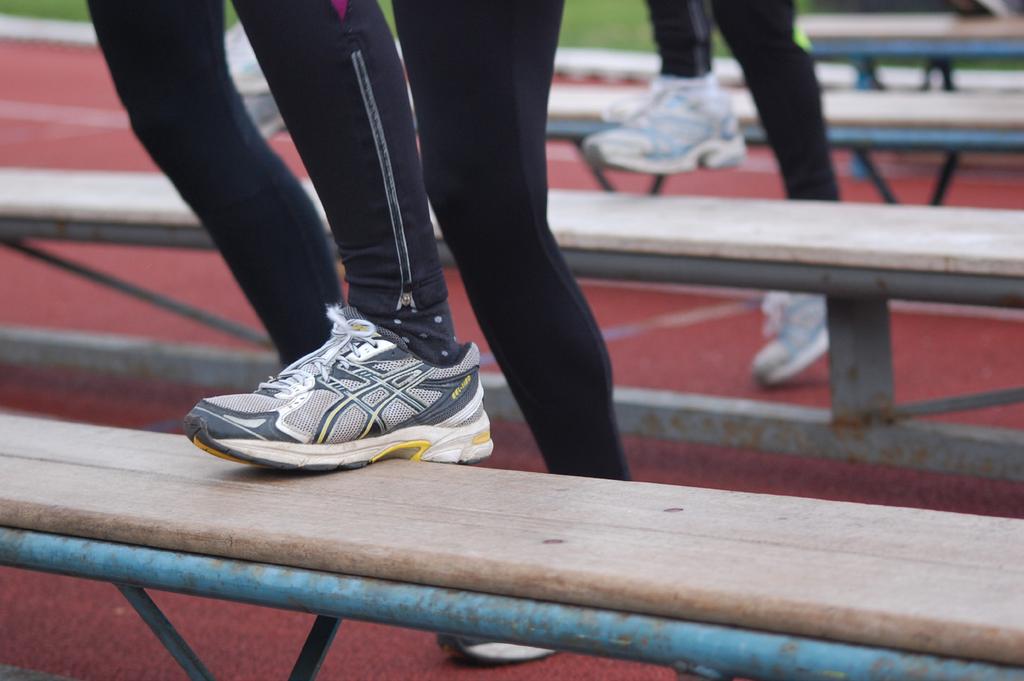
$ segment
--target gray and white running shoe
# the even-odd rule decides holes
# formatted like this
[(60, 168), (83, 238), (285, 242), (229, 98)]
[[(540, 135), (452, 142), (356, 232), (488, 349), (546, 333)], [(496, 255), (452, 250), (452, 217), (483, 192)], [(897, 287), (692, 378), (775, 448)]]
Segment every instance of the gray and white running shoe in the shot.
[(277, 468), (319, 470), (358, 468), (383, 459), (396, 458), (446, 463), (474, 463), (487, 457), (492, 451), (489, 422), (482, 405), (483, 391), (479, 378), (479, 349), (468, 343), (452, 366), (433, 366), (412, 353), (400, 338), (362, 318), (354, 308), (333, 307), (327, 313), (333, 324), (332, 335), (321, 348), (300, 359), (250, 393), (207, 398), (199, 402), (184, 419), (185, 432), (192, 443), (205, 452), (233, 461)]

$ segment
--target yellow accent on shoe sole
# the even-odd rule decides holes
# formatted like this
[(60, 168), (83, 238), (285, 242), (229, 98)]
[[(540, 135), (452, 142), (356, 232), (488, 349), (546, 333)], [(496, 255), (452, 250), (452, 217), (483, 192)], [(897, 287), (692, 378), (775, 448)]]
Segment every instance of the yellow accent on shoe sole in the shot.
[(191, 441), (196, 447), (207, 453), (219, 458), (236, 463), (259, 467), (266, 467), (256, 463), (241, 459), (215, 449), (207, 445), (199, 440), (198, 436), (195, 436)]
[(422, 456), (432, 443), (425, 440), (416, 440), (396, 444), (389, 447), (370, 459), (369, 463), (374, 463), (378, 461), (383, 460), (389, 455), (399, 451), (415, 448), (418, 450), (412, 457), (407, 457), (412, 461), (420, 461)]
[(480, 445), (486, 443), (491, 439), (491, 435), (489, 431), (484, 431), (473, 438), (472, 444), (476, 445)]

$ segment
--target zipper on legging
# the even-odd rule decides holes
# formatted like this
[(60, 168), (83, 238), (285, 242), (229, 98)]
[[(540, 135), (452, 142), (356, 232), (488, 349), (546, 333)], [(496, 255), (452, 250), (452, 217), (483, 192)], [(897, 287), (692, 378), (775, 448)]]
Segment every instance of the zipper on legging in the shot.
[(382, 123), (374, 96), (371, 82), (361, 50), (355, 50), (352, 56), (354, 69), (356, 73), (361, 95), (368, 118), (382, 174), (389, 213), (395, 243), (402, 286), (396, 309), (404, 307), (416, 307), (411, 294), (412, 285), (412, 276), (407, 244), (405, 238), (402, 217), (389, 153)]

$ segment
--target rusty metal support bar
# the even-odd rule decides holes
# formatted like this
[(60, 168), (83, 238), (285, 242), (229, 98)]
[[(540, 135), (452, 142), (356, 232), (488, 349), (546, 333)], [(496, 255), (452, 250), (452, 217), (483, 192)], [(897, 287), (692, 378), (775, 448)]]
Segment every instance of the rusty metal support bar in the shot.
[(875, 299), (860, 300), (827, 297), (828, 316), (831, 396), (833, 423), (855, 425), (879, 420), (891, 412), (893, 404), (893, 373), (889, 314), (887, 301)]
[(0, 243), (27, 256), (74, 274), (93, 282), (187, 318), (232, 336), (266, 347), (272, 346), (269, 337), (264, 333), (153, 291), (144, 288), (110, 275), (25, 244), (18, 242), (5, 241)]
[(1024, 402), (1024, 388), (1012, 388), (1008, 389), (924, 401), (895, 406), (890, 412), (893, 419), (902, 419), (919, 416), (973, 410)]

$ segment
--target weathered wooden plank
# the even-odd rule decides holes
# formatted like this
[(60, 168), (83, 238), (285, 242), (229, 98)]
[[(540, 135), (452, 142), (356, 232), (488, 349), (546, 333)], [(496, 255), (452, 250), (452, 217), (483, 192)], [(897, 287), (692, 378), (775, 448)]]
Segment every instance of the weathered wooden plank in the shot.
[(184, 438), (0, 415), (1, 525), (335, 572), (729, 624), (997, 662), (1024, 664), (1024, 521), (640, 483), (630, 483), (393, 461), (346, 474), (290, 475), (235, 466), (200, 454)]
[[(555, 59), (555, 73), (571, 78), (599, 78), (609, 80), (630, 80), (645, 81), (655, 78), (660, 72), (660, 58), (656, 53), (598, 48), (567, 48), (558, 48)], [(1024, 91), (1024, 73), (1017, 71), (1002, 71), (959, 68), (953, 72), (953, 81), (958, 91)], [(819, 83), (825, 89), (850, 89), (857, 87), (858, 73), (854, 66), (846, 63), (816, 62), (815, 69)], [(919, 90), (925, 77), (921, 67), (895, 66), (881, 66), (876, 69), (876, 76), (886, 89)], [(728, 87), (742, 87), (745, 81), (739, 64), (732, 58), (716, 57), (713, 61), (713, 71), (720, 83)]]
[(549, 219), (562, 247), (633, 253), (642, 253), (901, 270), (1011, 276), (1024, 276), (1024, 211), (896, 206), (674, 197), (651, 197), (625, 194), (553, 191), (549, 205)]
[[(1024, 93), (864, 91), (831, 91), (823, 94), (823, 106), (828, 125), (858, 128), (889, 128), (955, 130), (994, 130), (1017, 131), (1024, 130)], [(554, 120), (601, 121), (610, 109), (619, 108), (621, 103), (644, 96), (647, 90), (634, 86), (582, 85), (558, 85), (552, 88), (548, 115)], [(731, 93), (734, 111), (742, 124), (752, 124), (758, 121), (757, 110), (748, 91), (738, 90)]]
[[(1009, 276), (1024, 276), (1024, 212), (965, 208), (903, 206), (674, 197), (653, 197), (576, 191), (552, 191), (548, 208), (552, 228), (561, 246), (631, 253), (645, 253), (917, 271)], [(115, 173), (0, 169), (0, 224), (4, 218), (144, 225), (195, 228), (196, 220), (165, 178), (151, 173)]]
[(1024, 39), (1024, 17), (964, 17), (953, 14), (904, 14), (838, 13), (834, 14), (809, 14), (798, 17), (797, 23), (812, 41), (847, 39), (956, 41), (970, 40)]
[[(69, 171), (17, 168), (0, 168), (0, 218), (34, 219), (64, 222), (80, 222), (138, 224), (155, 224), (187, 228), (198, 227), (197, 219), (165, 176), (159, 173), (139, 172)], [(313, 195), (312, 186), (306, 183), (307, 190)]]

